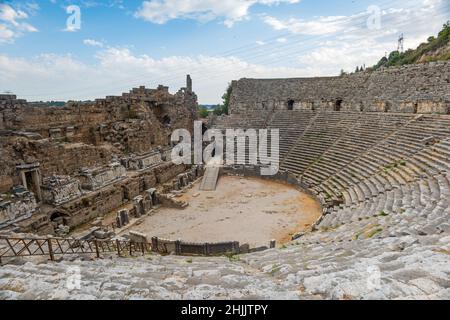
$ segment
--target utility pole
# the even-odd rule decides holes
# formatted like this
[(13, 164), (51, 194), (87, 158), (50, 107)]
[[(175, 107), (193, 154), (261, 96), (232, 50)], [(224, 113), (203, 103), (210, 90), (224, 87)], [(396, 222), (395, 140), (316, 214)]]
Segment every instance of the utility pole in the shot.
[(398, 41), (398, 51), (399, 53), (403, 53), (404, 51), (404, 34), (402, 33), (399, 38)]

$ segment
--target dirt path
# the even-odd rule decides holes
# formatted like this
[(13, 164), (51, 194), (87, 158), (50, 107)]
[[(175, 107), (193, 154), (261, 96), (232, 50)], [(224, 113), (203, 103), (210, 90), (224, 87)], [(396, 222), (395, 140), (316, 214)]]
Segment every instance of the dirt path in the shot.
[(131, 230), (138, 231), (151, 236), (156, 236), (169, 239), (181, 239), (185, 241), (201, 242), (238, 241), (242, 244), (247, 242), (252, 246), (268, 245), (270, 239), (276, 239), (278, 244), (290, 241), (292, 235), (309, 227), (318, 219), (321, 213), (320, 205), (310, 196), (286, 184), (253, 178), (243, 178), (227, 176), (221, 176), (216, 191), (210, 192), (199, 191), (199, 182), (179, 199), (190, 202), (189, 207), (184, 210), (162, 208), (152, 215), (146, 218), (142, 224), (132, 227)]

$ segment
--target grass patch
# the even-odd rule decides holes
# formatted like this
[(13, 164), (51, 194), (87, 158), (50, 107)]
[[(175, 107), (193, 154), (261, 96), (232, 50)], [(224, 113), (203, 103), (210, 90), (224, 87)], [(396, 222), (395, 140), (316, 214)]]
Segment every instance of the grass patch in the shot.
[(271, 272), (270, 270), (270, 275), (273, 276), (279, 271), (281, 270), (281, 267), (277, 265), (274, 265), (272, 268)]
[(380, 213), (376, 216), (381, 217), (385, 217), (389, 215), (384, 211), (380, 211), (382, 212), (378, 212)]
[(450, 252), (449, 250), (441, 249), (437, 249), (433, 250), (433, 252), (449, 255), (450, 257)]
[(378, 229), (373, 230), (370, 232), (366, 234), (366, 238), (369, 239), (373, 237), (377, 234), (383, 231), (383, 229), (382, 228), (378, 228)]
[(240, 256), (236, 255), (231, 255), (233, 256), (229, 256), (229, 261), (232, 262), (239, 262), (240, 260)]

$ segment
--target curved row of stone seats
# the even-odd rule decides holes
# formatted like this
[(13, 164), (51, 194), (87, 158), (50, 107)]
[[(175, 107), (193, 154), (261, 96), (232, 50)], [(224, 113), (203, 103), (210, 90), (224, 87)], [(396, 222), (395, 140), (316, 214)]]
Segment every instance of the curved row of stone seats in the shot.
[(359, 118), (359, 114), (355, 113), (322, 112), (318, 114), (314, 121), (302, 135), (288, 153), (281, 166), (282, 169), (291, 171), (295, 174), (300, 174), (305, 170), (336, 141), (343, 134), (348, 131), (349, 127)]
[[(268, 112), (259, 113), (255, 114), (250, 112), (248, 113), (233, 114), (229, 116), (219, 118), (214, 125), (214, 128), (222, 130), (231, 129), (240, 129), (244, 130), (251, 129), (263, 129), (267, 128), (267, 123), (272, 115), (272, 113)], [(235, 139), (234, 146), (235, 153), (234, 162), (237, 164), (251, 164), (249, 158), (250, 158), (249, 154), (252, 149), (249, 145), (258, 147), (259, 145), (249, 142), (247, 138), (245, 148), (245, 153), (239, 156), (237, 153), (237, 139)], [(226, 149), (224, 152), (226, 153)], [(226, 147), (226, 141), (225, 144)]]
[(213, 126), (218, 129), (245, 129), (252, 128), (256, 129), (261, 128), (265, 128), (270, 117), (273, 114), (269, 112), (261, 112), (255, 113), (250, 112), (246, 113), (232, 114), (225, 117), (223, 116), (218, 118)]
[(306, 111), (302, 112), (296, 111), (279, 111), (275, 112), (269, 125), (267, 129), (279, 129), (280, 145), (279, 153), (281, 159), (283, 159), (295, 143), (315, 120), (315, 118), (318, 114), (312, 111)]
[[(315, 189), (322, 190), (328, 194), (332, 190), (334, 194), (341, 194), (344, 199), (344, 203), (348, 206), (354, 203), (360, 203), (386, 191), (426, 177), (450, 171), (450, 151), (448, 148), (448, 139), (443, 141), (431, 147), (425, 149), (419, 152), (412, 157), (405, 160), (399, 160), (393, 164), (368, 172), (370, 165), (364, 167), (353, 164), (335, 176), (325, 180)], [(359, 175), (360, 179), (354, 179)], [(360, 177), (365, 173), (365, 177)]]
[(402, 187), (393, 190), (387, 191), (367, 201), (344, 207), (342, 206), (331, 209), (329, 214), (324, 217), (318, 226), (319, 229), (324, 229), (335, 228), (348, 223), (352, 223), (375, 217), (383, 217), (384, 221), (380, 226), (393, 228), (396, 224), (401, 224), (410, 219), (413, 219), (402, 232), (402, 234), (427, 234), (440, 233), (443, 229), (450, 232), (450, 209), (449, 205), (450, 185), (448, 178), (448, 173), (446, 173), (401, 186)]
[(382, 114), (363, 114), (349, 129), (345, 134), (344, 134), (311, 165), (301, 174), (312, 182), (316, 184), (327, 179), (337, 173), (344, 167), (359, 157), (372, 147), (387, 137), (410, 120), (412, 116), (393, 116)]
[[(377, 189), (380, 192), (386, 189), (401, 185), (431, 174), (436, 174), (444, 170), (448, 169), (449, 159), (449, 146), (448, 138), (450, 135), (450, 120), (446, 120), (448, 125), (439, 127), (439, 132), (434, 131), (432, 126), (429, 121), (421, 123), (422, 134), (416, 136), (413, 141), (405, 132), (406, 127), (393, 134), (387, 139), (372, 148), (367, 150), (362, 156), (349, 163), (333, 176), (328, 177), (320, 182), (322, 187), (326, 189), (336, 185), (343, 189), (351, 187), (361, 181), (366, 180), (371, 193), (375, 194)], [(423, 141), (424, 137), (434, 137), (442, 140), (434, 145), (428, 145)], [(402, 152), (398, 147), (400, 142), (404, 146)], [(408, 128), (410, 130), (419, 131), (418, 127), (414, 125), (414, 129)], [(363, 183), (362, 189), (367, 189)], [(395, 141), (393, 144), (391, 140)]]
[[(448, 254), (450, 250), (450, 234), (421, 236), (415, 235), (401, 235), (394, 237), (380, 237), (367, 225), (367, 221), (359, 221), (349, 225), (345, 225), (333, 230), (312, 233), (283, 248), (245, 255), (231, 261), (226, 258), (193, 258), (170, 256), (150, 256), (132, 259), (126, 258), (89, 261), (63, 261), (59, 263), (29, 263), (3, 266), (0, 281), (0, 299), (219, 299), (429, 299), (450, 299), (450, 290)], [(80, 287), (69, 291), (68, 277), (78, 270), (81, 279)]]
[[(226, 258), (208, 258), (166, 257), (153, 255), (148, 257), (131, 259), (121, 258), (91, 261), (63, 261), (59, 263), (37, 264), (27, 263), (21, 266), (6, 265), (2, 267), (2, 277), (0, 281), (0, 299), (70, 299), (112, 299), (116, 300), (129, 299), (231, 299), (240, 299), (247, 297), (258, 299), (269, 299), (275, 297), (282, 299), (290, 299), (296, 297), (295, 293), (276, 284), (274, 280), (262, 274), (249, 274), (243, 265), (231, 262)], [(74, 274), (74, 268), (79, 268), (81, 281), (79, 289), (69, 290), (67, 286), (67, 277)]]

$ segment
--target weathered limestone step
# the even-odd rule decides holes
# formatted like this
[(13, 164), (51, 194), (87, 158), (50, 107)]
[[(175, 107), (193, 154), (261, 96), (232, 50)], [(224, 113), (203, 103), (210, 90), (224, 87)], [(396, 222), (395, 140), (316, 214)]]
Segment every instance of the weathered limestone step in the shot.
[(205, 191), (215, 191), (216, 189), (219, 173), (220, 168), (215, 166), (208, 166), (205, 171), (205, 173), (203, 179), (201, 183), (200, 190)]

